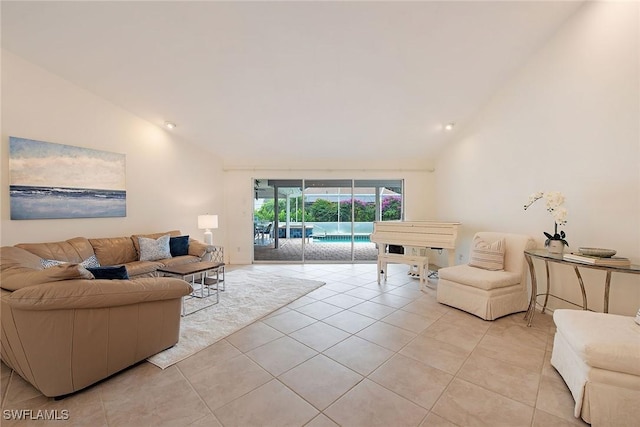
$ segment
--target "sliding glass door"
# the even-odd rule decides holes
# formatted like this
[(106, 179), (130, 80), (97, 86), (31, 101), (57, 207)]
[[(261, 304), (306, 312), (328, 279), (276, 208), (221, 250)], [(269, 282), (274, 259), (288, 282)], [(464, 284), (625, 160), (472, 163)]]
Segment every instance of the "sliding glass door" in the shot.
[(309, 214), (309, 225), (313, 228), (312, 238), (305, 247), (304, 256), (305, 261), (325, 261), (329, 262), (342, 261), (352, 261), (353, 231), (353, 223), (350, 208), (352, 200), (352, 180), (304, 180), (304, 203), (305, 209)]
[(302, 200), (302, 180), (277, 180), (262, 179), (253, 181), (255, 194), (254, 205), (254, 261), (280, 261), (299, 262), (303, 260), (303, 251), (300, 239), (304, 222)]
[(254, 183), (255, 196), (254, 209), (254, 261), (311, 262), (376, 261), (376, 248), (369, 238), (373, 228), (373, 222), (383, 220), (399, 220), (403, 218), (403, 180), (355, 180), (349, 179), (295, 180), (256, 179)]

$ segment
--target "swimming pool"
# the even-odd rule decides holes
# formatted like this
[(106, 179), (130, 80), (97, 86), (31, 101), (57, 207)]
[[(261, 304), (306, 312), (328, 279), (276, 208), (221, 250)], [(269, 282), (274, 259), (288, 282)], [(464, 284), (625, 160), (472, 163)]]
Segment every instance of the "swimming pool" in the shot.
[[(312, 235), (314, 241), (320, 242), (343, 243), (347, 243), (351, 242), (351, 236), (347, 235), (334, 235), (328, 234), (330, 235)], [(353, 235), (353, 241), (358, 243), (363, 242), (367, 243), (370, 242), (369, 235)]]

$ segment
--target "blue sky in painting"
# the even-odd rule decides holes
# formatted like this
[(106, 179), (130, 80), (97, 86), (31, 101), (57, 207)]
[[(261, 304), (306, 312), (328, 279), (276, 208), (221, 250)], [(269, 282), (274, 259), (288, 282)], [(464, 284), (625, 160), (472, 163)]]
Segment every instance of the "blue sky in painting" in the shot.
[(117, 153), (14, 137), (10, 137), (9, 157), (10, 179), (11, 185), (101, 189), (110, 190), (125, 190), (125, 155)]

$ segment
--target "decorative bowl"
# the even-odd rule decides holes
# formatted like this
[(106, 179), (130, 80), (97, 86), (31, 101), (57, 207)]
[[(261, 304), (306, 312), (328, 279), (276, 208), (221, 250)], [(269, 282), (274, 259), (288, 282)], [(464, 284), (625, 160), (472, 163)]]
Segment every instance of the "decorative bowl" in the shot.
[(617, 250), (598, 248), (581, 247), (577, 249), (583, 255), (607, 258), (611, 257), (617, 253)]

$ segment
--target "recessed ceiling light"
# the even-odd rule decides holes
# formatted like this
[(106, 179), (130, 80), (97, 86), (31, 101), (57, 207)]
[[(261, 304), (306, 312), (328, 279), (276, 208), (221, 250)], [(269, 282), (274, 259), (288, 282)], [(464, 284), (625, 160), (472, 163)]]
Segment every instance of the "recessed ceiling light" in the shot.
[(444, 128), (446, 131), (450, 131), (454, 129), (455, 123), (451, 122), (449, 123), (447, 123), (444, 127)]
[(175, 123), (170, 122), (166, 121), (164, 124), (166, 128), (171, 129), (173, 129), (177, 127)]

